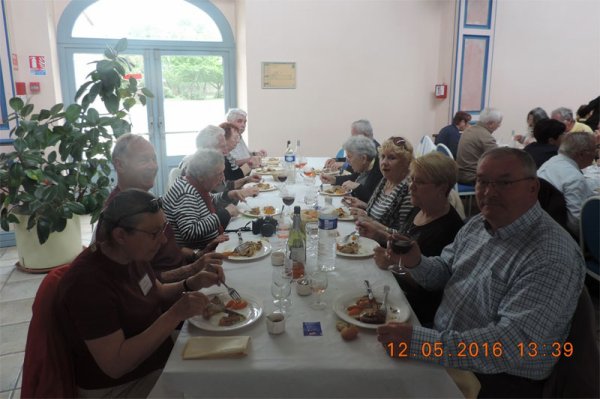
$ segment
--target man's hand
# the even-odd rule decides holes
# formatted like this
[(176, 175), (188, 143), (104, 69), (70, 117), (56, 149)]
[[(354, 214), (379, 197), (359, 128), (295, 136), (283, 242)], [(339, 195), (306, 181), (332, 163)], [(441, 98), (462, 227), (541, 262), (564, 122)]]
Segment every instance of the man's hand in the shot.
[(194, 316), (202, 314), (204, 310), (209, 303), (209, 300), (203, 293), (197, 292), (187, 292), (182, 295), (180, 299), (175, 302), (168, 311), (173, 313), (177, 320), (182, 321)]
[[(393, 355), (397, 353), (410, 354), (410, 349), (413, 329), (411, 325), (403, 323), (391, 322), (383, 326), (377, 327), (377, 339), (388, 352), (388, 355)], [(390, 344), (393, 344), (393, 352), (390, 354)]]
[(328, 159), (325, 163), (324, 167), (325, 169), (334, 170), (339, 170), (345, 164), (342, 162), (337, 162), (335, 159), (331, 158), (333, 159)]
[[(223, 259), (227, 258), (226, 256), (220, 253), (213, 252), (209, 252), (204, 254), (193, 263), (192, 266), (195, 274), (199, 272), (206, 269), (208, 267), (219, 266), (219, 267), (223, 264)], [(213, 270), (211, 269), (207, 269), (208, 271)]]

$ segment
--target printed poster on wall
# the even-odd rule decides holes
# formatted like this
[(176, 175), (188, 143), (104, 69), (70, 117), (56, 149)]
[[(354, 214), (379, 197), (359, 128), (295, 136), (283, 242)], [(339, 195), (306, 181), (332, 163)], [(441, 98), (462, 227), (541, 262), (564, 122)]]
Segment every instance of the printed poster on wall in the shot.
[(29, 63), (30, 71), (31, 75), (41, 76), (42, 75), (47, 75), (45, 56), (29, 56)]

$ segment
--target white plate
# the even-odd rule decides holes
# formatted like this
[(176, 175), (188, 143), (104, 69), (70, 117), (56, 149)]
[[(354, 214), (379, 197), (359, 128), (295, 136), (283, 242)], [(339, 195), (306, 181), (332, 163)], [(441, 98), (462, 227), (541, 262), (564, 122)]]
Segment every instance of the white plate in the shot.
[(271, 214), (268, 215), (264, 214), (264, 206), (260, 206), (260, 212), (257, 216), (257, 214), (250, 213), (251, 208), (254, 208), (250, 206), (247, 206), (243, 208), (239, 207), (240, 208), (240, 212), (245, 216), (253, 218), (263, 217), (267, 216), (271, 216), (273, 217), (280, 214), (281, 212), (281, 208), (275, 207), (275, 213)]
[[(384, 324), (372, 324), (364, 323), (347, 314), (346, 308), (354, 304), (355, 304), (357, 299), (365, 295), (365, 292), (344, 293), (333, 301), (333, 310), (339, 318), (347, 322), (363, 328), (374, 329)], [(388, 295), (387, 314), (386, 323), (391, 321), (404, 322), (410, 317), (410, 309), (408, 305), (405, 301), (395, 301), (389, 298)], [(376, 294), (375, 293), (375, 298), (378, 302), (382, 303), (383, 293)], [(380, 286), (378, 291), (381, 291)]]
[[(319, 192), (322, 195), (326, 195), (335, 197), (336, 196), (345, 196), (350, 194), (352, 192), (350, 191), (345, 191), (342, 193), (333, 193), (326, 191), (331, 188), (333, 187), (331, 186), (330, 186)], [(337, 186), (340, 187), (342, 186)]]
[[(249, 261), (259, 259), (264, 257), (270, 254), (272, 248), (270, 243), (264, 240), (260, 240), (262, 243), (262, 247), (260, 251), (256, 252), (253, 256), (249, 257), (239, 256), (229, 256), (227, 260), (232, 261)], [(237, 239), (233, 238), (232, 241), (228, 241), (220, 244), (216, 251), (220, 253), (233, 251), (238, 245), (237, 243)], [(251, 241), (259, 241), (257, 240), (248, 240)]]
[[(359, 237), (358, 244), (359, 242), (359, 250), (357, 254), (348, 254), (340, 252), (336, 249), (336, 256), (355, 258), (363, 258), (370, 257), (374, 255), (374, 249), (380, 245), (377, 242), (371, 239), (364, 237)], [(338, 240), (338, 244), (342, 242), (343, 238)]]
[[(243, 309), (234, 311), (246, 316), (246, 319), (236, 324), (229, 326), (219, 326), (219, 320), (227, 314), (223, 312), (213, 315), (208, 321), (201, 315), (195, 316), (189, 319), (189, 322), (195, 326), (203, 330), (216, 332), (237, 330), (252, 324), (258, 320), (261, 317), (263, 310), (256, 299), (246, 295), (241, 294), (242, 298), (248, 302), (248, 306)], [(227, 293), (217, 294), (224, 303), (226, 303), (231, 299)]]
[[(277, 187), (274, 185), (270, 183), (264, 183), (262, 184), (266, 184), (270, 187), (266, 188), (262, 188), (258, 187), (260, 193), (261, 192), (265, 192), (277, 190)], [(255, 187), (259, 184), (257, 183), (256, 183), (245, 184), (244, 188), (250, 188)]]
[(283, 171), (284, 170), (282, 167), (278, 167), (268, 166), (267, 167), (263, 167), (254, 169), (254, 173), (261, 175), (269, 175), (279, 173)]
[(270, 157), (272, 158), (268, 158), (261, 160), (267, 165), (279, 165), (281, 162), (282, 161), (278, 158)]
[(337, 207), (343, 209), (346, 215), (347, 216), (341, 217), (338, 216), (338, 220), (341, 221), (353, 221), (355, 220), (353, 215), (350, 214), (350, 210), (345, 206), (340, 206), (342, 207)]

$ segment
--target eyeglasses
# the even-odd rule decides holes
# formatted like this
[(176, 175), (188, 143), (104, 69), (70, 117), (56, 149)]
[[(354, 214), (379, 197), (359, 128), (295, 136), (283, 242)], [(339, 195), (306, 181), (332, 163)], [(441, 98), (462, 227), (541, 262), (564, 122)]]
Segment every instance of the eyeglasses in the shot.
[(388, 139), (392, 141), (392, 143), (395, 145), (402, 148), (402, 149), (406, 149), (406, 140), (402, 137), (397, 136), (393, 136)]
[(501, 180), (493, 181), (485, 180), (478, 178), (476, 180), (476, 187), (479, 189), (484, 190), (489, 187), (499, 190), (503, 190), (509, 188), (513, 184), (523, 181), (528, 180), (535, 179), (535, 177), (525, 177), (520, 179), (512, 180)]
[(161, 197), (153, 199), (149, 201), (147, 206), (135, 212), (120, 217), (114, 224), (115, 227), (120, 225), (123, 220), (142, 213), (155, 213), (159, 211), (159, 210), (163, 208), (163, 201)]
[(166, 229), (169, 224), (170, 223), (166, 222), (164, 224), (158, 231), (154, 232), (149, 232), (145, 230), (135, 228), (126, 226), (121, 226), (125, 229), (128, 230), (135, 231), (147, 234), (151, 236), (152, 240), (156, 240), (158, 236), (159, 237), (163, 235), (166, 230)]

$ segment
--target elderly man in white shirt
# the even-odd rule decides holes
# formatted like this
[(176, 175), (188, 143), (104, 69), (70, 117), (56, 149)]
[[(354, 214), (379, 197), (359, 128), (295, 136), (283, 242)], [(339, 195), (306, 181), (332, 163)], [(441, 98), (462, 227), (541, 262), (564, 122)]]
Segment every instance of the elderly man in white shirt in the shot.
[(538, 177), (545, 179), (562, 192), (565, 198), (568, 214), (567, 226), (572, 233), (578, 236), (580, 213), (583, 202), (589, 197), (593, 195), (593, 191), (586, 180), (581, 170), (592, 164), (596, 153), (596, 145), (594, 136), (586, 132), (577, 132), (568, 134), (563, 139), (558, 151), (558, 155), (551, 158), (540, 167), (537, 173)]

